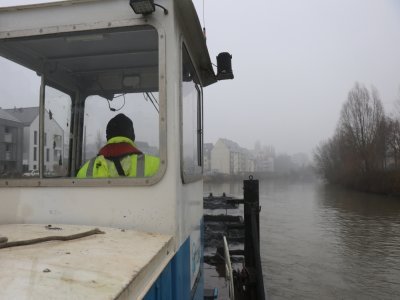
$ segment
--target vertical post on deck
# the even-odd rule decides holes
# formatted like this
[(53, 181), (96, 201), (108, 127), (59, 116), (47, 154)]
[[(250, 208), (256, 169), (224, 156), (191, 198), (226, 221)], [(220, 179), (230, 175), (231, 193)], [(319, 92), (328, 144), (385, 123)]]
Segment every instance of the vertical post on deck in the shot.
[(248, 180), (244, 180), (244, 212), (245, 234), (244, 253), (245, 251), (245, 264), (250, 276), (250, 287), (248, 290), (248, 299), (257, 299), (261, 300), (265, 299), (265, 295), (262, 271), (260, 251), (259, 216), (260, 209), (259, 200), (259, 181), (250, 176)]
[[(254, 180), (252, 177), (248, 180), (244, 180), (244, 211), (245, 233), (245, 239), (244, 250), (246, 255), (245, 260), (246, 266), (250, 267), (254, 267), (255, 264), (253, 255), (254, 251), (253, 239), (254, 239), (251, 228), (252, 228), (251, 221), (253, 208), (259, 208), (259, 184), (258, 180)], [(257, 226), (259, 229), (259, 218), (258, 213), (255, 217)], [(259, 242), (259, 235), (257, 232), (257, 239)]]

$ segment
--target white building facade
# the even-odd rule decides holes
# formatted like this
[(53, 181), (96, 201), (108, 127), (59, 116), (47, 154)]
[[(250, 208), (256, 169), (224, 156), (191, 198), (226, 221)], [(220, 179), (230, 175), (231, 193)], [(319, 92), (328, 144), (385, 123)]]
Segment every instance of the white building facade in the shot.
[[(38, 107), (29, 107), (27, 108), (21, 108), (7, 109), (6, 111), (21, 122), (24, 126), (23, 133), (23, 158), (22, 162), (23, 166), (23, 171), (26, 172), (39, 169), (39, 111)], [(44, 167), (46, 172), (53, 172), (61, 167), (63, 163), (64, 131), (54, 118), (52, 117), (50, 113), (46, 111), (45, 122), (44, 144), (45, 148), (44, 157)]]
[(255, 166), (254, 160), (251, 155), (249, 151), (241, 147), (236, 143), (230, 140), (226, 139), (219, 139), (216, 143), (211, 151), (211, 169), (213, 172), (228, 175), (236, 175), (249, 172), (254, 172)]

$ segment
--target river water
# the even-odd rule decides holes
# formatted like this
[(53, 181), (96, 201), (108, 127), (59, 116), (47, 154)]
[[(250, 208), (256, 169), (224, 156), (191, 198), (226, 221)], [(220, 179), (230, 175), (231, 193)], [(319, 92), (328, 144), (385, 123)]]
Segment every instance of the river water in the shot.
[[(260, 182), (260, 204), (262, 208), (260, 218), (260, 244), (265, 285), (269, 299), (400, 299), (400, 198), (373, 195), (351, 191), (326, 185), (319, 181), (307, 182), (271, 180)], [(243, 194), (241, 181), (217, 184), (204, 184), (204, 192), (219, 195), (223, 192), (241, 198)]]

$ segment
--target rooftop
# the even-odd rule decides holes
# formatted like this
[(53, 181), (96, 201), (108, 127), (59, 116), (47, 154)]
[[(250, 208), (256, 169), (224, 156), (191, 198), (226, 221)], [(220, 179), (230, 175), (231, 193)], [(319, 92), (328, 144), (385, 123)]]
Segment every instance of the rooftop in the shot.
[(17, 122), (19, 123), (20, 121), (12, 115), (5, 110), (4, 110), (0, 108), (0, 119), (2, 119), (10, 121)]
[(10, 109), (4, 109), (7, 113), (11, 115), (20, 122), (24, 124), (25, 125), (30, 125), (35, 119), (38, 115), (39, 113), (39, 109), (38, 107), (34, 107), (16, 108), (17, 107)]

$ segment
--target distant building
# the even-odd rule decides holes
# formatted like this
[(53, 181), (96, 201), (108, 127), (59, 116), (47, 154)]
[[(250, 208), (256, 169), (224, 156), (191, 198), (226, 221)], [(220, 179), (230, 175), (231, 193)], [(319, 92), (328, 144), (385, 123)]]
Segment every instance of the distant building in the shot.
[(310, 162), (307, 154), (303, 153), (297, 153), (293, 155), (292, 155), (291, 159), (294, 165), (295, 164), (298, 168), (302, 168), (308, 165), (309, 165)]
[(248, 150), (241, 147), (236, 143), (230, 140), (226, 139), (219, 139), (216, 143), (214, 147), (211, 151), (211, 170), (223, 174), (234, 175), (246, 172), (254, 172), (254, 160), (251, 154)]
[(0, 177), (4, 176), (9, 177), (14, 173), (19, 174), (23, 173), (22, 172), (23, 148), (22, 149), (23, 139), (23, 125), (20, 121), (10, 114), (4, 110), (0, 108)]
[(203, 167), (204, 173), (208, 173), (211, 172), (211, 152), (213, 148), (214, 147), (212, 143), (204, 143), (203, 150)]
[[(28, 107), (24, 108), (4, 109), (4, 111), (20, 122), (21, 126), (23, 127), (22, 150), (22, 172), (39, 169), (39, 107)], [(44, 150), (44, 165), (45, 171), (54, 171), (56, 167), (63, 164), (64, 138), (64, 132), (62, 128), (52, 116), (51, 112), (46, 111), (45, 116)]]
[(274, 162), (275, 158), (275, 150), (273, 146), (267, 146), (261, 147), (261, 145), (258, 141), (255, 146), (255, 148), (253, 152), (255, 159), (255, 171), (260, 172), (266, 172), (271, 173), (275, 171), (275, 166)]
[(260, 158), (256, 160), (256, 171), (261, 172), (266, 172), (271, 173), (275, 171), (274, 157), (270, 156), (272, 157), (266, 157)]
[(241, 170), (241, 172), (243, 172), (250, 173), (255, 171), (255, 161), (254, 157), (250, 151), (246, 149), (242, 148), (242, 149), (244, 152), (244, 169)]

